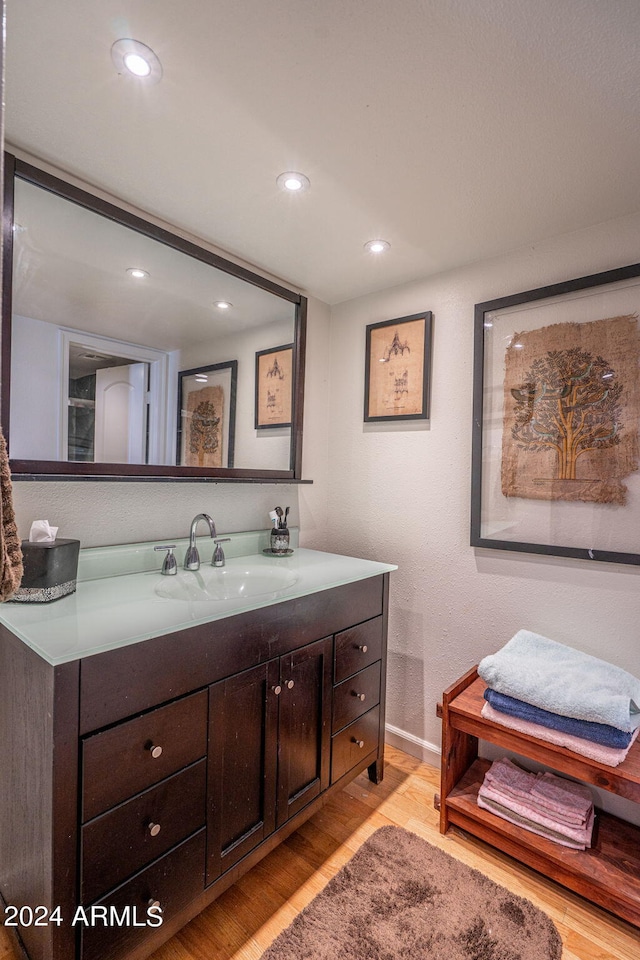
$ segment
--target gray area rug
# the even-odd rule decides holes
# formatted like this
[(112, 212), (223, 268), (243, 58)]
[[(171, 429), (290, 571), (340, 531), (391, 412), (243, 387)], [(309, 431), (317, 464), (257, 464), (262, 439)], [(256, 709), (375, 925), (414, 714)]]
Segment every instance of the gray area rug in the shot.
[(390, 826), (379, 829), (264, 953), (262, 960), (560, 960), (563, 944), (551, 919), (527, 900), (516, 895), (408, 831)]

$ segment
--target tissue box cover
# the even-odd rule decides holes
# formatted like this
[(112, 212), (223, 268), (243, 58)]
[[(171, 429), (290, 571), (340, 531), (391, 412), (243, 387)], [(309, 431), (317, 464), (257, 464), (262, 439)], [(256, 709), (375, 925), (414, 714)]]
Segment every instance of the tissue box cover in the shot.
[(22, 540), (23, 565), (24, 573), (20, 586), (9, 602), (50, 602), (74, 592), (76, 588), (77, 571), (80, 541), (75, 539), (57, 539), (52, 542), (31, 542), (27, 540)]

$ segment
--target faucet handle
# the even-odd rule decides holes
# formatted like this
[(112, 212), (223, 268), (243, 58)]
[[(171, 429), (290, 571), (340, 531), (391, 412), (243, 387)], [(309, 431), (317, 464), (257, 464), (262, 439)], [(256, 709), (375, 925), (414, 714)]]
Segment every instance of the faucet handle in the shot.
[(224, 552), (220, 544), (225, 542), (229, 542), (232, 538), (229, 537), (225, 538), (219, 538), (214, 540), (216, 547), (211, 562), (212, 566), (221, 567), (225, 565), (225, 557)]
[(163, 564), (161, 572), (162, 575), (172, 576), (177, 574), (177, 562), (173, 552), (177, 545), (173, 544), (174, 545), (159, 545), (154, 547), (154, 551), (159, 551), (166, 550), (167, 552)]

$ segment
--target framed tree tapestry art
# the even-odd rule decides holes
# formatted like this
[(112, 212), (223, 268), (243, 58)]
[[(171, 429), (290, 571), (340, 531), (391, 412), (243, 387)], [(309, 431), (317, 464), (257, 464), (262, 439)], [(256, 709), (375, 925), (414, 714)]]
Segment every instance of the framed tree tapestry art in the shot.
[(625, 267), (476, 305), (471, 545), (640, 565), (640, 263)]

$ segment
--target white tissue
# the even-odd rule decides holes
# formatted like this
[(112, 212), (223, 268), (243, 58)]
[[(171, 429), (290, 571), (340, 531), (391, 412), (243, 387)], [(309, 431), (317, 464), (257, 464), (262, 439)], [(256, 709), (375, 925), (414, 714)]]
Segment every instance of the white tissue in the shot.
[(32, 523), (29, 536), (29, 542), (53, 542), (56, 538), (58, 527), (54, 527), (50, 525), (48, 520), (37, 520)]

